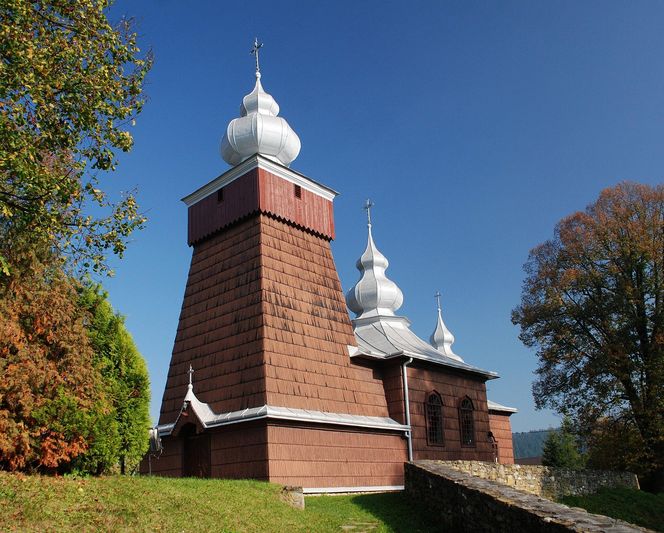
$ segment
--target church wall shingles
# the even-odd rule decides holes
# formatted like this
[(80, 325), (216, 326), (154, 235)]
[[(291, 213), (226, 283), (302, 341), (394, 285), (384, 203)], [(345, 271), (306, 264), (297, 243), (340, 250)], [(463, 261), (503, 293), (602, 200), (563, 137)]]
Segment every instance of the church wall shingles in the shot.
[(405, 410), (403, 390), (403, 379), (401, 361), (386, 365), (382, 370), (384, 392), (388, 405), (389, 416), (400, 423), (405, 424)]
[[(163, 454), (152, 458), (152, 471), (160, 476), (173, 477), (182, 477), (182, 440), (172, 437), (164, 437), (162, 441), (163, 445)], [(149, 473), (148, 459), (147, 457), (142, 460), (140, 467), (140, 473), (145, 474)]]
[(267, 429), (263, 420), (258, 422), (227, 426), (213, 431), (211, 445), (211, 469), (212, 477), (243, 479), (251, 478), (255, 479), (268, 480), (268, 464)]
[(382, 381), (374, 377), (372, 369), (351, 364), (347, 346), (356, 344), (328, 241), (311, 233), (261, 214), (262, 229), (261, 254), (263, 259), (264, 335), (267, 398), (270, 405), (373, 416), (389, 416)]
[[(414, 459), (473, 460), (494, 461), (493, 449), (487, 437), (490, 430), (485, 383), (476, 379), (471, 379), (459, 373), (437, 371), (422, 367), (408, 366), (408, 376)], [(441, 396), (443, 403), (444, 447), (427, 445), (425, 407), (427, 394), (435, 389)], [(470, 397), (474, 405), (475, 445), (470, 447), (462, 446), (460, 438), (458, 408), (460, 400), (466, 396)]]
[(493, 434), (497, 441), (498, 447), (498, 458), (500, 463), (505, 464), (514, 464), (514, 459), (511, 424), (509, 415), (491, 412), (489, 412), (490, 427)]
[(195, 368), (196, 394), (201, 401), (208, 402), (217, 413), (264, 405), (265, 395), (261, 331), (263, 322), (261, 307), (260, 223), (255, 216), (195, 245), (162, 405), (160, 423), (174, 422), (187, 389), (189, 363)]
[(172, 422), (180, 409), (188, 381), (188, 366), (193, 364), (196, 395), (201, 401), (209, 403), (215, 412), (221, 413), (265, 404), (325, 411), (376, 416), (389, 416), (382, 380), (369, 368), (351, 363), (347, 347), (355, 342), (328, 240), (270, 216), (261, 214), (239, 222), (195, 245), (190, 271), (163, 402), (160, 423)]
[(223, 199), (221, 200), (216, 192), (209, 195), (188, 208), (188, 244), (192, 245), (205, 239), (220, 230), (227, 227), (248, 216), (259, 212), (271, 214), (282, 220), (307, 229), (328, 239), (334, 239), (333, 203), (301, 187), (299, 199), (294, 194), (294, 184), (260, 168), (255, 168), (223, 187)]
[(394, 486), (403, 485), (403, 463), (407, 460), (405, 441), (402, 436), (391, 433), (369, 432), (336, 427), (325, 429), (303, 426), (297, 427), (275, 424), (268, 424), (268, 450), (270, 462), (270, 482), (286, 484), (302, 484), (304, 479), (306, 487), (380, 486)]
[(230, 183), (223, 188), (223, 201), (219, 202), (217, 194), (213, 193), (188, 208), (188, 243), (191, 245), (259, 209), (258, 181), (258, 169), (253, 169), (240, 178)]
[(275, 175), (259, 167), (258, 171), (259, 181), (259, 199), (261, 212), (271, 214), (282, 220), (288, 221), (301, 228), (306, 228), (314, 233), (322, 236), (327, 239), (334, 239), (335, 235), (332, 202), (304, 188), (300, 188), (300, 198), (296, 197), (294, 193), (294, 184)]

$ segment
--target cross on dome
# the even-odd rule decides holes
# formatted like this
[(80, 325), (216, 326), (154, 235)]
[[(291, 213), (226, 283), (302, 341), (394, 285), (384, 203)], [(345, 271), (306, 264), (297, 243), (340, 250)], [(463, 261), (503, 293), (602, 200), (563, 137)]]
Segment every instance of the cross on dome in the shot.
[(252, 48), (250, 52), (250, 54), (254, 55), (255, 57), (256, 69), (256, 77), (260, 77), (259, 54), (259, 50), (263, 47), (263, 42), (259, 43), (257, 37), (256, 37)]
[(370, 228), (371, 224), (371, 208), (375, 205), (371, 199), (367, 199), (363, 208), (367, 213), (368, 225)]
[(251, 53), (255, 55), (256, 65), (256, 82), (253, 91), (244, 97), (240, 109), (240, 117), (230, 121), (221, 143), (221, 156), (230, 166), (236, 166), (254, 155), (259, 154), (285, 166), (289, 166), (299, 153), (301, 146), (300, 139), (283, 117), (277, 117), (279, 110), (279, 106), (272, 96), (265, 92), (262, 86), (259, 59), (259, 51), (263, 45), (256, 37)]

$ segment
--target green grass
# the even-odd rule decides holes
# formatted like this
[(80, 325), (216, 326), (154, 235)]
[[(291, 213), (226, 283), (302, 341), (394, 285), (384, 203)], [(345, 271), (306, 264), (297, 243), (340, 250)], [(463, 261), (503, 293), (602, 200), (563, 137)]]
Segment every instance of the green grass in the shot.
[(295, 509), (280, 500), (278, 485), (246, 480), (173, 479), (153, 477), (56, 478), (37, 476), (19, 476), (0, 472), (0, 531), (85, 531), (250, 532), (363, 532), (418, 532), (437, 531), (436, 522), (401, 493), (342, 496), (307, 497), (305, 511)]
[(664, 493), (657, 494), (631, 489), (617, 489), (604, 489), (595, 494), (584, 496), (570, 496), (564, 497), (560, 501), (566, 505), (583, 508), (592, 513), (605, 515), (658, 531), (664, 532)]

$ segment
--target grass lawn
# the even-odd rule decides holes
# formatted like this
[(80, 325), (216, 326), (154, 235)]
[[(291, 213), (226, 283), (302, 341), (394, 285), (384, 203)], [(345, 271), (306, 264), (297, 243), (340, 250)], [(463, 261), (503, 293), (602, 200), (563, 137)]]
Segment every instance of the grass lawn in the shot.
[(240, 480), (173, 479), (153, 477), (58, 478), (36, 476), (21, 476), (0, 472), (0, 531), (161, 531), (186, 532), (203, 531), (226, 532), (364, 532), (425, 532), (438, 530), (433, 519), (400, 493), (342, 496), (307, 497), (305, 511), (294, 509), (279, 499), (279, 486), (261, 482)]
[(619, 519), (651, 529), (664, 532), (664, 492), (656, 495), (647, 492), (630, 489), (617, 489), (604, 489), (595, 494), (584, 496), (569, 496), (562, 498), (561, 502), (569, 506), (580, 507), (592, 513), (601, 514)]

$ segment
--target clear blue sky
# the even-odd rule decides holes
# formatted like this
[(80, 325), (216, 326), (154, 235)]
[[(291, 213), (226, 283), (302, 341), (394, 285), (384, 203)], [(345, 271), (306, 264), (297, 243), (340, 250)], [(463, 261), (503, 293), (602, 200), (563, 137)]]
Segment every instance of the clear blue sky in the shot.
[(341, 192), (335, 203), (337, 237), (332, 248), (345, 291), (358, 279), (354, 265), (367, 241), (362, 203), (368, 196), (374, 200), (373, 221), (377, 245), (390, 261), (388, 275), (404, 290), (403, 312), (419, 335), (427, 339), (435, 324), (434, 291), (442, 291), (445, 321), (457, 340), (453, 348), (468, 362), (500, 373), (502, 378), (488, 383), (490, 399), (520, 409), (512, 418), (514, 431), (542, 428), (559, 423), (553, 413), (535, 410), (530, 389), (537, 356), (521, 345), (509, 312), (519, 301), (527, 251), (551, 236), (556, 221), (594, 201), (601, 189), (623, 180), (660, 183), (664, 172), (664, 3), (591, 1), (453, 2), (330, 1), (326, 2), (187, 2), (157, 0), (137, 2), (121, 1), (112, 8), (112, 18), (125, 14), (136, 17), (143, 47), (153, 49), (156, 60), (147, 85), (148, 102), (134, 129), (135, 149), (122, 157), (118, 172), (104, 181), (107, 191), (139, 188), (139, 200), (149, 219), (148, 227), (134, 238), (124, 260), (115, 262), (116, 277), (104, 282), (148, 363), (153, 388), (152, 417), (157, 417), (192, 253), (186, 244), (186, 209), (179, 199), (228, 169), (219, 154), (219, 143), (228, 122), (237, 115), (241, 98), (253, 88), (253, 65), (249, 50), (256, 34), (265, 44), (262, 53), (263, 84), (302, 141), (302, 151), (291, 167)]

